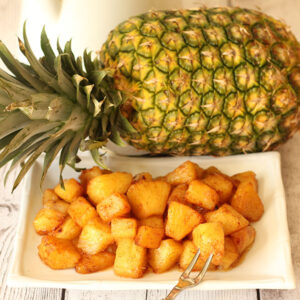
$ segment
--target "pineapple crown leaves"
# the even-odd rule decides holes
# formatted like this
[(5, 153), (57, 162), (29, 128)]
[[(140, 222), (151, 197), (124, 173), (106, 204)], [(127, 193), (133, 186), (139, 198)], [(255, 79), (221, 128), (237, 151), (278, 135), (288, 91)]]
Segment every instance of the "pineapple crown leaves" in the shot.
[(58, 55), (56, 55), (51, 46), (44, 27), (41, 34), (41, 47), (44, 55), (41, 59), (36, 58), (29, 44), (26, 32), (26, 23), (24, 23), (23, 32), (23, 41), (19, 40), (19, 47), (29, 64), (25, 64), (15, 59), (5, 45), (0, 40), (0, 57), (4, 63), (13, 75), (0, 69), (0, 120), (2, 125), (0, 129), (0, 168), (11, 161), (11, 166), (6, 176), (17, 166), (21, 164), (21, 169), (13, 185), (13, 191), (39, 156), (45, 153), (41, 185), (52, 162), (59, 153), (60, 181), (63, 186), (62, 172), (66, 164), (78, 171), (76, 163), (80, 160), (77, 155), (78, 150), (89, 150), (95, 162), (103, 167), (102, 156), (97, 149), (106, 144), (108, 139), (119, 145), (124, 144), (119, 133), (126, 130), (131, 132), (135, 130), (120, 112), (119, 108), (122, 103), (122, 98), (119, 92), (113, 89), (112, 70), (104, 69), (97, 57), (93, 59), (91, 52), (84, 51), (83, 57), (75, 57), (71, 48), (71, 40), (66, 43), (63, 50), (58, 41), (57, 46)]

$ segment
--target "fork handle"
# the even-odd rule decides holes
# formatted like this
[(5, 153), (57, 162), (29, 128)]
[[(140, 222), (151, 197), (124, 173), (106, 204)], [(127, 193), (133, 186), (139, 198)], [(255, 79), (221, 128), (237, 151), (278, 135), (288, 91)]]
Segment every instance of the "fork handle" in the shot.
[(170, 292), (167, 296), (168, 297), (166, 297), (161, 300), (171, 300), (175, 299), (182, 290), (182, 289), (177, 286), (175, 286)]

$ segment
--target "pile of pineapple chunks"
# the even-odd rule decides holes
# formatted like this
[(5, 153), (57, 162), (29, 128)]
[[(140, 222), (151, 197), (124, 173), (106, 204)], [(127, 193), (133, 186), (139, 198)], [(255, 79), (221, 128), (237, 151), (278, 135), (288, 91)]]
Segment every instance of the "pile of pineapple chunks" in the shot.
[(52, 269), (75, 268), (78, 273), (85, 274), (99, 271), (113, 266), (115, 274), (124, 277), (141, 278), (147, 269), (157, 273), (165, 272), (177, 264), (182, 270), (187, 267), (200, 247), (201, 254), (193, 271), (201, 270), (205, 261), (212, 252), (214, 254), (210, 270), (227, 270), (233, 266), (254, 241), (256, 233), (250, 222), (258, 221), (265, 210), (257, 191), (258, 187), (255, 173), (248, 171), (230, 177), (222, 173), (215, 167), (204, 169), (191, 161), (187, 161), (163, 177), (154, 178), (147, 172), (138, 174), (134, 177), (128, 172), (111, 172), (95, 167), (82, 171), (78, 181), (72, 178), (64, 181), (64, 188), (59, 184), (53, 189), (45, 190), (43, 196), (43, 207), (35, 217), (34, 226), (37, 233), (43, 236), (37, 251), (41, 260)]

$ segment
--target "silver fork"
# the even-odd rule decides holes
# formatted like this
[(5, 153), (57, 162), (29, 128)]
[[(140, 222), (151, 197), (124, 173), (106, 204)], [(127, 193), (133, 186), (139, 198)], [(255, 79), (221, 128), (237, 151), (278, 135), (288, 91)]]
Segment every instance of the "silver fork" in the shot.
[(196, 286), (201, 282), (204, 277), (213, 257), (213, 254), (210, 254), (210, 255), (206, 261), (201, 271), (194, 277), (190, 277), (190, 274), (200, 255), (200, 249), (198, 249), (198, 250), (191, 262), (187, 268), (181, 275), (177, 284), (170, 292), (167, 296), (161, 300), (171, 300), (175, 299), (178, 295), (179, 293), (188, 288), (191, 288)]

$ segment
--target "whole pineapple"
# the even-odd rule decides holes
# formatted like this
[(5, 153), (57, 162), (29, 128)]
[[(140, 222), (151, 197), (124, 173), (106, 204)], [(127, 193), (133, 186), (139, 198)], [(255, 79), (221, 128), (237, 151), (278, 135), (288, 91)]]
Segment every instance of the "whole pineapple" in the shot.
[(46, 152), (44, 175), (56, 155), (61, 150), (60, 163), (61, 171), (67, 163), (75, 168), (77, 149), (90, 150), (95, 160), (101, 163), (98, 151), (109, 139), (118, 144), (122, 144), (122, 138), (135, 147), (155, 153), (165, 153), (179, 155), (224, 155), (264, 151), (272, 149), (292, 136), (300, 128), (300, 45), (285, 24), (260, 12), (238, 8), (215, 8), (211, 9), (164, 11), (149, 12), (123, 22), (112, 31), (100, 52), (100, 57), (91, 58), (91, 53), (84, 52), (84, 69), (81, 57), (75, 59), (69, 41), (63, 50), (58, 46), (58, 57), (54, 54), (44, 30), (41, 37), (41, 45), (45, 56), (38, 60), (33, 55), (24, 30), (24, 45), (20, 40), (20, 48), (29, 61), (29, 65), (21, 64), (13, 58), (4, 45), (0, 44), (0, 56), (15, 76), (0, 71), (0, 85), (1, 91), (0, 103), (2, 126), (0, 133), (0, 146), (3, 150), (0, 155), (0, 167), (11, 160), (13, 166), (24, 162), (22, 170), (16, 181), (16, 186), (32, 164), (42, 152)]

